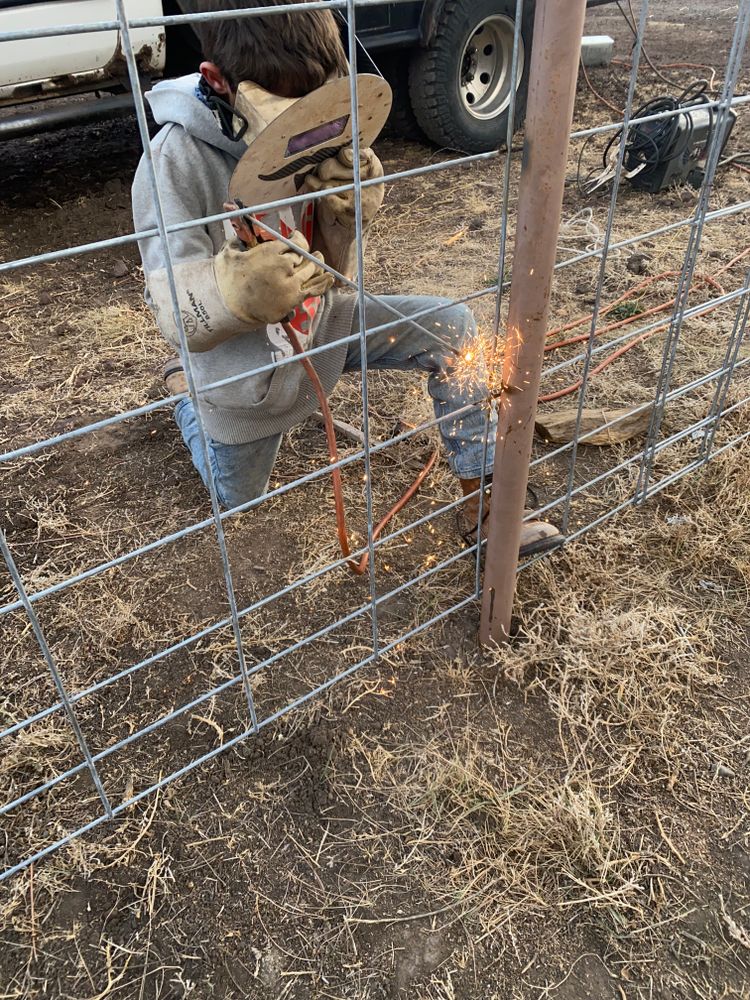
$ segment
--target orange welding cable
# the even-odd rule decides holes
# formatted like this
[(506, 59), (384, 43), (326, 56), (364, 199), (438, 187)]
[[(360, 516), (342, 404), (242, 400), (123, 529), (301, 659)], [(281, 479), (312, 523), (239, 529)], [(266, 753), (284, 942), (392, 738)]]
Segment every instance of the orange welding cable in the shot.
[(715, 272), (715, 276), (722, 274), (729, 270), (737, 263), (749, 255), (750, 255), (750, 247), (748, 247), (734, 258), (727, 264)]
[[(601, 316), (606, 316), (622, 303), (626, 301), (642, 290), (649, 287), (658, 281), (666, 278), (679, 276), (682, 272), (675, 270), (673, 271), (665, 271), (647, 278), (620, 296), (601, 311)], [(591, 321), (593, 314), (589, 313), (548, 332), (547, 339), (574, 329), (583, 324)], [(723, 288), (712, 276), (700, 274), (695, 278), (710, 285), (720, 294), (725, 293)], [(635, 320), (639, 316), (628, 317), (628, 321)], [(554, 343), (553, 347), (562, 346)], [(736, 262), (732, 261), (729, 266)]]
[(584, 78), (592, 94), (603, 104), (619, 116), (623, 114), (623, 109), (617, 107), (611, 102), (596, 90), (589, 76), (585, 63), (582, 61), (580, 63)]
[[(714, 90), (714, 83), (718, 74), (714, 66), (706, 64), (700, 64), (694, 63), (683, 62), (675, 63), (661, 64), (661, 69), (685, 69), (708, 70), (711, 72), (711, 77), (708, 82), (710, 90)], [(632, 70), (632, 62), (628, 62), (624, 60), (614, 59), (610, 63)], [(652, 69), (660, 76), (660, 69), (651, 63), (650, 64)], [(662, 79), (668, 84), (674, 85), (676, 81), (671, 81), (662, 76)]]
[[(600, 373), (611, 364), (650, 337), (669, 327), (671, 320), (664, 323), (645, 333), (619, 348), (602, 362), (590, 371), (589, 378), (593, 377)], [(539, 397), (539, 403), (555, 401), (579, 390), (584, 382), (582, 378), (555, 392)], [(703, 316), (717, 307), (720, 303), (704, 311)], [(674, 302), (670, 302), (667, 307), (673, 306)]]
[[(612, 332), (641, 320), (652, 315), (656, 315), (669, 309), (674, 305), (675, 300), (673, 299), (663, 304), (625, 318), (597, 329), (596, 333), (597, 337), (607, 333)], [(564, 347), (587, 341), (590, 335), (588, 332), (568, 339), (555, 342), (544, 347), (545, 353)], [(697, 276), (716, 289), (720, 295), (726, 294), (722, 286), (713, 279), (707, 276)], [(613, 309), (613, 305), (602, 313), (606, 315)], [(586, 320), (590, 320), (593, 318), (591, 314)], [(629, 298), (628, 294), (623, 298)]]
[[(653, 335), (669, 327), (671, 320), (641, 335), (634, 340), (621, 347), (590, 371), (589, 378), (593, 377), (601, 372), (616, 360)], [(579, 390), (583, 384), (583, 378), (572, 384), (549, 394), (539, 397), (539, 402), (550, 402), (562, 398)]]
[[(589, 372), (590, 378), (598, 374), (612, 363), (649, 337), (668, 327), (669, 321), (641, 335), (634, 340), (620, 348)], [(582, 378), (573, 383), (554, 392), (539, 397), (539, 403), (555, 401), (579, 390), (583, 384)]]
[[(605, 333), (612, 332), (625, 326), (630, 325), (636, 321), (665, 311), (672, 307), (673, 302), (668, 302), (645, 311), (608, 325), (596, 330), (596, 336), (598, 337)], [(555, 342), (546, 346), (544, 350), (547, 353), (565, 347), (574, 345), (588, 340), (590, 336), (588, 332), (568, 339)]]
[[(666, 277), (677, 276), (680, 272), (676, 271), (666, 271), (658, 275), (646, 278), (641, 282), (621, 295), (606, 307), (600, 314), (604, 317), (620, 304), (630, 298), (638, 292), (650, 286), (660, 279)], [(547, 334), (547, 339), (574, 329), (583, 324), (591, 321), (593, 314), (589, 313), (567, 323), (567, 324), (551, 330)]]
[(703, 69), (712, 71), (715, 77), (717, 74), (716, 68), (708, 64), (702, 64), (687, 62), (676, 62), (674, 63), (662, 64), (662, 68), (671, 69), (687, 68), (692, 69)]
[[(358, 562), (350, 557), (352, 553), (347, 530), (341, 471), (337, 464), (339, 459), (333, 419), (326, 395), (317, 373), (309, 358), (303, 356), (303, 350), (295, 330), (289, 323), (282, 323), (283, 327), (296, 354), (301, 355), (300, 360), (314, 388), (323, 415), (330, 461), (331, 460), (338, 540), (343, 555), (348, 560), (347, 565), (357, 575), (364, 575), (368, 569), (370, 553), (366, 552)], [(439, 456), (439, 451), (435, 450), (418, 476), (401, 498), (376, 525), (373, 532), (373, 541), (377, 539), (388, 524), (410, 501), (417, 492), (433, 468)]]
[[(646, 332), (619, 348), (590, 371), (589, 377), (594, 377), (615, 361), (647, 339), (670, 326), (670, 320)], [(539, 403), (552, 402), (578, 391), (583, 386), (583, 378), (567, 386), (548, 394), (539, 397)], [(629, 317), (626, 321), (603, 328), (596, 333), (603, 333), (615, 328), (672, 307), (677, 299), (671, 301), (633, 317)], [(644, 286), (666, 276), (671, 276), (681, 272), (665, 272), (636, 286), (609, 306), (604, 315), (620, 302), (629, 297)], [(741, 260), (750, 254), (750, 248), (746, 248), (726, 265), (717, 271), (716, 275), (724, 273)], [(588, 339), (588, 334), (565, 341), (559, 341), (549, 346), (544, 350), (552, 350)], [(700, 274), (701, 279), (716, 289), (723, 295), (725, 291), (715, 277)], [(573, 328), (592, 318), (593, 313), (586, 317), (551, 332), (551, 335)], [(718, 303), (705, 311), (704, 315), (724, 303)]]
[[(674, 270), (662, 272), (646, 279), (627, 291), (603, 310), (600, 315), (605, 316), (612, 312), (617, 306), (642, 290), (665, 278), (678, 276), (682, 272)], [(717, 279), (719, 275), (724, 274), (740, 261), (750, 254), (750, 248), (747, 248), (712, 275), (696, 274), (694, 280), (703, 282), (714, 288), (720, 296), (727, 292)], [(669, 308), (674, 304), (674, 298), (663, 305), (606, 326), (597, 331), (597, 335), (612, 331), (647, 316)], [(548, 338), (564, 333), (592, 320), (594, 314), (590, 313), (548, 332)], [(545, 347), (545, 351), (549, 351), (588, 339), (588, 333), (579, 337), (563, 341), (557, 341)]]

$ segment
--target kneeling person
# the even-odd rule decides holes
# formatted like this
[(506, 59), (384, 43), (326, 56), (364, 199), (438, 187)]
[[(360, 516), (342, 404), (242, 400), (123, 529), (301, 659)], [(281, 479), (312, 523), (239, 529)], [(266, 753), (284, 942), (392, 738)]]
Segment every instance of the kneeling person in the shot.
[[(316, 395), (300, 363), (280, 363), (294, 353), (280, 322), (289, 316), (305, 347), (327, 347), (311, 359), (328, 394), (344, 372), (361, 370), (361, 341), (344, 342), (360, 330), (356, 298), (333, 289), (333, 277), (316, 263), (322, 261), (351, 277), (356, 267), (354, 191), (294, 205), (264, 217), (268, 225), (291, 240), (293, 247), (274, 240), (245, 251), (222, 222), (171, 232), (168, 243), (197, 387), (214, 386), (201, 393), (201, 410), (209, 440), (208, 457), (221, 505), (229, 510), (264, 495), (284, 432), (308, 417), (317, 407)], [(205, 58), (197, 74), (158, 84), (146, 96), (156, 121), (163, 126), (150, 145), (166, 224), (170, 226), (221, 213), (235, 166), (264, 126), (263, 108), (248, 116), (246, 134), (239, 136), (234, 106), (240, 82), (250, 81), (270, 95), (290, 99), (303, 97), (333, 78), (348, 75), (348, 64), (333, 14), (328, 11), (292, 11), (275, 15), (204, 22), (197, 25)], [(485, 414), (475, 402), (450, 379), (452, 358), (477, 332), (470, 309), (436, 298), (383, 295), (381, 303), (366, 302), (367, 330), (393, 323), (394, 310), (406, 319), (367, 337), (367, 367), (420, 372), (426, 376), (450, 468), (467, 500), (459, 515), (461, 534), (475, 542), (484, 449)], [(163, 246), (157, 236), (139, 242), (147, 284), (147, 298), (167, 343), (179, 350)], [(303, 190), (318, 192), (353, 182), (353, 151), (346, 149), (308, 175)], [(206, 484), (209, 478), (192, 400), (184, 398), (175, 407), (175, 418), (198, 471)], [(142, 158), (133, 185), (134, 222), (139, 231), (157, 227), (147, 162)], [(542, 521), (525, 524), (521, 553), (539, 551), (560, 539), (556, 530)], [(375, 184), (362, 190), (362, 211), (365, 234), (383, 203), (384, 186)], [(207, 12), (269, 5), (270, 0), (196, 0), (193, 9)], [(175, 395), (187, 389), (178, 358), (164, 366), (168, 390)], [(362, 179), (383, 177), (383, 167), (371, 149), (361, 153)], [(485, 471), (492, 476), (494, 435), (492, 427)], [(419, 326), (432, 330), (450, 346), (443, 348)], [(408, 316), (436, 309), (415, 324)], [(314, 251), (315, 262), (295, 250)]]

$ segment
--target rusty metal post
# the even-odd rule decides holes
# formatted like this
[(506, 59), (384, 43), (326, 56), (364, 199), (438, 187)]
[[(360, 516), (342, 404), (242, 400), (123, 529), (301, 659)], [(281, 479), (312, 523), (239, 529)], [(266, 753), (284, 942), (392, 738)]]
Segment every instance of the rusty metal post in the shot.
[(486, 560), (480, 638), (483, 643), (508, 640), (516, 582), (520, 540), (548, 318), (550, 293), (561, 215), (586, 0), (537, 0), (531, 64), (522, 175), (520, 183), (515, 247), (503, 368), (503, 391), (500, 401)]

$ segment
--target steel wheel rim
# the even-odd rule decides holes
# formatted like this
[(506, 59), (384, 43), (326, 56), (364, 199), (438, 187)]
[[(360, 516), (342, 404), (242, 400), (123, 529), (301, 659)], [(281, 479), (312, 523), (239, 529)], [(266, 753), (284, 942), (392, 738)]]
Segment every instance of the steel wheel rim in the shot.
[[(504, 15), (493, 15), (480, 22), (467, 40), (459, 65), (459, 87), (462, 103), (469, 115), (478, 120), (484, 121), (496, 118), (509, 107), (512, 95), (511, 74), (515, 27), (514, 20)], [(522, 37), (519, 42), (516, 90), (523, 75), (525, 51)]]

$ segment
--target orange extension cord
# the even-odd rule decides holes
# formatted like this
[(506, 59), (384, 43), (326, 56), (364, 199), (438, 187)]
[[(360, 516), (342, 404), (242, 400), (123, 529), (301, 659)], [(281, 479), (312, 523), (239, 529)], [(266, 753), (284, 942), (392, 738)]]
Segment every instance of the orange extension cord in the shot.
[[(671, 319), (642, 334), (616, 350), (590, 371), (590, 377), (597, 375), (618, 359), (647, 339), (669, 327)], [(680, 271), (666, 271), (640, 282), (605, 308), (600, 315), (605, 316), (623, 302), (662, 279), (678, 276)], [(676, 297), (667, 302), (646, 311), (605, 326), (595, 332), (597, 336), (619, 329), (645, 317), (664, 312), (672, 308), (676, 302)], [(717, 278), (750, 254), (750, 246), (716, 272), (714, 276), (698, 275), (696, 279), (717, 291), (719, 295), (725, 295), (725, 290)], [(549, 402), (562, 398), (578, 391), (583, 386), (583, 378), (563, 388), (539, 397), (539, 403)], [(593, 320), (593, 312), (548, 332), (547, 339), (560, 336)], [(544, 352), (551, 352), (558, 349), (589, 340), (589, 334), (585, 333), (570, 338), (557, 340), (547, 344)], [(706, 310), (707, 313), (725, 303), (719, 303)]]
[[(365, 553), (359, 561), (350, 557), (352, 552), (347, 531), (345, 506), (342, 483), (341, 470), (338, 466), (339, 456), (332, 416), (326, 395), (315, 368), (308, 357), (301, 356), (301, 362), (315, 390), (324, 420), (331, 468), (336, 513), (337, 533), (340, 547), (350, 569), (357, 575), (364, 575), (368, 569), (370, 553)], [(413, 498), (433, 468), (439, 456), (439, 451), (435, 450), (418, 476), (401, 498), (376, 525), (373, 532), (373, 542), (377, 539), (388, 524)], [(289, 323), (282, 324), (296, 354), (303, 355), (303, 350), (295, 330)]]

